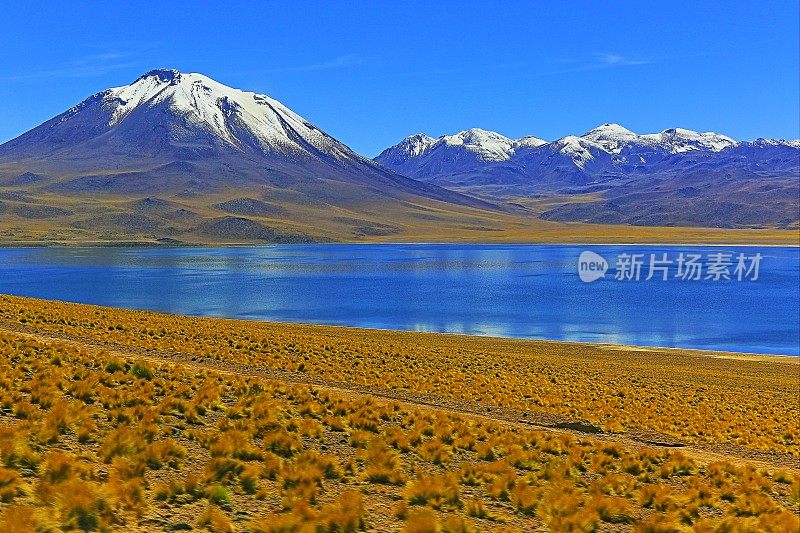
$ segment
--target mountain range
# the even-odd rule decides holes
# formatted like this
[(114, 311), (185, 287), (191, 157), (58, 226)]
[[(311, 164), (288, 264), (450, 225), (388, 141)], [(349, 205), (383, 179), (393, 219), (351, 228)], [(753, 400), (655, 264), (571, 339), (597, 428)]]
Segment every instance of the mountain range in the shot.
[(476, 128), (435, 138), (422, 134), (413, 135), (384, 151), (374, 159), (388, 168), (416, 179), (496, 201), (520, 202), (537, 210), (537, 215), (547, 220), (679, 226), (717, 226), (721, 227), (788, 226), (797, 224), (800, 175), (800, 141), (767, 139), (740, 142), (714, 132), (701, 133), (679, 128), (665, 130), (659, 133), (639, 135), (617, 124), (604, 124), (580, 136), (572, 135), (550, 142), (531, 136), (513, 140), (497, 133)]
[(530, 136), (515, 140), (478, 128), (438, 138), (417, 134), (382, 152), (374, 161), (364, 157), (271, 97), (228, 87), (204, 75), (163, 69), (150, 71), (124, 86), (104, 90), (16, 138), (0, 145), (0, 241), (82, 242), (86, 241), (235, 242), (302, 242), (356, 240), (526, 240), (565, 228), (576, 238), (598, 228), (566, 226), (562, 222), (632, 224), (642, 226), (797, 227), (798, 183), (800, 144), (796, 141), (764, 140), (738, 142), (719, 134), (676, 129), (640, 136), (618, 125), (605, 124), (581, 136), (570, 136), (551, 142)]

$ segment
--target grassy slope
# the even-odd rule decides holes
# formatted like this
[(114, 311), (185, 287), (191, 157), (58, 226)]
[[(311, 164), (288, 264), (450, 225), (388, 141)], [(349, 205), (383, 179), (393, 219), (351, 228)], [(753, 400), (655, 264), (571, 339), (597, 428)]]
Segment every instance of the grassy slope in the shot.
[[(261, 226), (278, 235), (279, 239), (360, 242), (496, 242), (697, 243), (774, 244), (797, 245), (800, 240), (798, 229), (758, 229), (674, 228), (549, 222), (530, 216), (481, 210), (428, 200), (414, 203), (393, 201), (371, 205), (332, 205), (319, 202), (311, 203), (301, 198), (286, 197), (275, 202), (277, 213), (246, 215), (253, 226)], [(193, 244), (244, 243), (264, 242), (270, 238), (252, 231), (226, 227), (218, 232), (196, 230), (199, 226), (226, 216), (239, 217), (243, 215), (225, 213), (213, 205), (239, 198), (263, 198), (264, 191), (240, 191), (235, 195), (188, 198), (167, 198), (169, 204), (145, 209), (133, 207), (138, 198), (121, 196), (90, 198), (38, 193), (32, 197), (5, 187), (5, 191), (0, 201), (0, 243), (7, 245), (44, 244), (52, 243), (81, 244), (132, 242), (153, 242), (162, 237)], [(66, 210), (68, 214), (60, 214), (51, 208)]]
[[(797, 360), (765, 357), (757, 361), (721, 354), (725, 359), (684, 351), (648, 352), (595, 346), (190, 318), (1, 296), (0, 311), (0, 528), (22, 532), (66, 529), (148, 531), (189, 527), (213, 531), (507, 531), (612, 529), (618, 531), (791, 531), (799, 526), (800, 476), (797, 469), (759, 468), (742, 461), (711, 461), (677, 450), (644, 447), (610, 434), (589, 436), (566, 431), (546, 431), (425, 406), (380, 399), (317, 385), (294, 384), (255, 377), (236, 369), (275, 368), (302, 374), (480, 400), (497, 407), (519, 401), (531, 409), (589, 417), (615, 431), (652, 423), (690, 441), (761, 448), (796, 458), (798, 438), (796, 396)], [(184, 362), (157, 361), (148, 355), (179, 352), (188, 355)], [(114, 346), (145, 354), (141, 357), (121, 355)], [(217, 361), (229, 370), (213, 370)]]

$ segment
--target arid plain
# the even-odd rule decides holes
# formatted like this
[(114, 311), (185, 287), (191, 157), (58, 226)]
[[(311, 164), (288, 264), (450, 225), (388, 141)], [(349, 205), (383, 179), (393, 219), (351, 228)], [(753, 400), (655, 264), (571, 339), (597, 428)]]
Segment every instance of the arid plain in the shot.
[(196, 318), (0, 296), (0, 362), (2, 370), (0, 430), (0, 522), (7, 531), (101, 530), (322, 531), (796, 531), (800, 522), (800, 408), (797, 404), (798, 359), (678, 350), (664, 350)]

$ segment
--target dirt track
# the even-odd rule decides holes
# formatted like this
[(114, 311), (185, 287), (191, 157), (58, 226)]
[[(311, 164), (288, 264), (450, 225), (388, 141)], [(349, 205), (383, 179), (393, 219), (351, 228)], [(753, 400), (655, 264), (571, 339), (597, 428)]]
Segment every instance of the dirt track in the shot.
[(228, 363), (190, 353), (165, 351), (135, 347), (64, 334), (39, 331), (35, 328), (23, 324), (0, 321), (0, 330), (44, 341), (66, 343), (88, 351), (105, 352), (111, 355), (140, 358), (156, 363), (172, 363), (194, 369), (257, 377), (294, 383), (310, 385), (348, 395), (367, 395), (396, 401), (411, 407), (446, 411), (504, 423), (551, 431), (568, 432), (593, 439), (617, 442), (630, 447), (660, 447), (679, 448), (687, 455), (703, 463), (721, 460), (752, 463), (759, 466), (786, 468), (800, 471), (800, 458), (787, 454), (758, 451), (730, 444), (700, 445), (686, 444), (671, 436), (655, 432), (629, 429), (623, 433), (605, 433), (587, 421), (569, 419), (550, 413), (522, 410), (460, 400), (410, 391), (381, 388), (354, 383), (332, 381), (304, 373), (233, 363)]

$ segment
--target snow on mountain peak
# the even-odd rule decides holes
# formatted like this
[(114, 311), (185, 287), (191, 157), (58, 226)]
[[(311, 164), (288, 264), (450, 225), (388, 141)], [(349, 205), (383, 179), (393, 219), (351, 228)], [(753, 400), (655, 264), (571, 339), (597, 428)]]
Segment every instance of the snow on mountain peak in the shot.
[(533, 136), (524, 136), (516, 141), (516, 145), (521, 148), (537, 148), (544, 145), (549, 144), (549, 142), (537, 137)]
[(625, 144), (637, 140), (639, 136), (637, 134), (618, 124), (612, 123), (606, 123), (591, 130), (583, 135), (582, 138), (599, 145), (606, 151), (610, 153), (616, 154), (620, 153)]
[(515, 143), (514, 141), (498, 133), (477, 128), (474, 128), (451, 135), (441, 137), (442, 141), (449, 146), (462, 146), (466, 149), (479, 155), (483, 160), (490, 161), (500, 161), (507, 160), (513, 153)]
[(605, 139), (627, 139), (625, 140), (635, 139), (638, 135), (630, 130), (616, 123), (605, 123), (591, 130), (583, 135), (582, 137), (590, 140)]
[(423, 133), (419, 133), (408, 137), (397, 146), (404, 156), (410, 158), (420, 156), (437, 143), (438, 139), (429, 136)]
[(682, 128), (670, 128), (658, 133), (639, 136), (639, 141), (644, 144), (657, 145), (667, 149), (672, 153), (678, 153), (687, 152), (693, 150), (709, 150), (718, 152), (728, 147), (737, 145), (737, 142), (729, 137), (713, 132), (706, 132), (702, 133)]
[(594, 158), (590, 150), (592, 148), (603, 150), (603, 146), (581, 137), (571, 135), (562, 138), (552, 143), (557, 150), (571, 158), (574, 163), (580, 168), (583, 169), (586, 163)]
[(181, 118), (190, 125), (212, 134), (224, 143), (239, 148), (254, 141), (265, 150), (277, 150), (284, 153), (306, 151), (305, 142), (320, 150), (337, 152), (337, 157), (343, 155), (341, 146), (307, 121), (277, 101), (265, 95), (234, 89), (199, 73), (183, 73), (176, 70), (158, 69), (146, 73), (129, 85), (113, 88), (101, 93), (104, 109), (110, 112), (109, 127), (113, 127), (121, 123), (137, 109), (165, 106), (176, 116)]
[(729, 137), (713, 132), (702, 133), (682, 128), (667, 129), (658, 133), (640, 135), (618, 124), (605, 123), (579, 136), (569, 135), (551, 142), (534, 137), (523, 137), (517, 140), (511, 140), (497, 133), (475, 128), (435, 139), (424, 135), (416, 136), (427, 148), (414, 151), (400, 149), (404, 144), (409, 145), (411, 138), (382, 152), (376, 159), (380, 163), (416, 179), (425, 180), (446, 177), (461, 185), (484, 171), (488, 183), (496, 176), (508, 171), (509, 181), (518, 180), (519, 176), (553, 171), (557, 173), (579, 172), (582, 176), (631, 175), (680, 167), (684, 161), (702, 161), (706, 164), (730, 165), (732, 161), (746, 160), (749, 154), (762, 153), (758, 157), (772, 157), (764, 168), (798, 160), (793, 150), (800, 148), (800, 140), (759, 139), (738, 143)]

